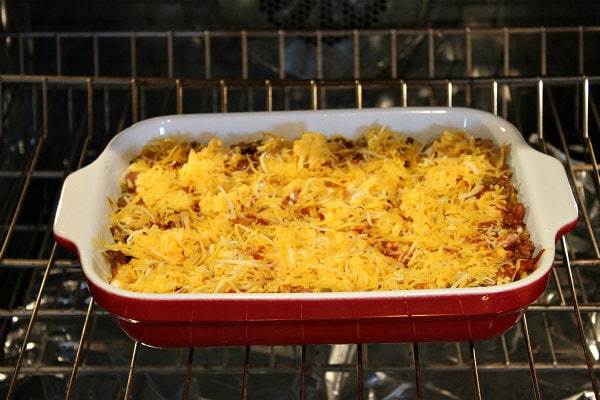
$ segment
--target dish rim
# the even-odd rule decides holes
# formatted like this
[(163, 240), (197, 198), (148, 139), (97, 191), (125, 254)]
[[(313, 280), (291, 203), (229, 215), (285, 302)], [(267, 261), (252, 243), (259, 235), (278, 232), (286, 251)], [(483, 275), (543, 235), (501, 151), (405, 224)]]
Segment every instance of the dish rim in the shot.
[[(98, 274), (90, 263), (94, 262), (94, 251), (98, 251), (91, 243), (95, 238), (74, 237), (66, 228), (65, 191), (75, 178), (88, 174), (99, 173), (104, 167), (101, 163), (115, 153), (119, 157), (127, 157), (126, 153), (118, 153), (129, 136), (133, 137), (142, 131), (144, 137), (149, 136), (144, 131), (152, 127), (156, 133), (152, 136), (162, 136), (173, 132), (167, 131), (167, 127), (176, 126), (179, 121), (206, 120), (222, 120), (255, 119), (264, 121), (283, 120), (287, 118), (312, 118), (316, 117), (324, 119), (339, 118), (350, 115), (371, 118), (370, 125), (374, 124), (374, 117), (397, 115), (404, 117), (415, 116), (422, 119), (427, 115), (441, 114), (448, 115), (453, 114), (464, 115), (463, 126), (454, 129), (466, 129), (469, 124), (476, 123), (502, 130), (510, 143), (517, 146), (510, 151), (529, 152), (561, 166), (559, 161), (532, 148), (524, 139), (516, 127), (506, 120), (495, 115), (481, 110), (461, 107), (395, 107), (384, 109), (350, 109), (286, 111), (270, 111), (168, 115), (155, 117), (140, 121), (123, 130), (114, 136), (94, 161), (68, 176), (64, 184), (55, 219), (53, 230), (54, 236), (60, 244), (76, 252), (80, 259), (83, 272), (87, 279), (100, 289), (111, 293), (120, 298), (155, 301), (193, 301), (216, 300), (220, 301), (259, 300), (283, 301), (290, 300), (349, 300), (395, 298), (406, 299), (415, 298), (471, 296), (483, 296), (506, 292), (518, 291), (546, 278), (553, 264), (556, 250), (554, 245), (546, 246), (535, 271), (524, 279), (505, 284), (482, 287), (377, 291), (329, 292), (321, 293), (141, 293), (115, 287)], [(540, 232), (540, 236), (550, 243), (549, 235), (552, 234), (554, 242), (574, 226), (578, 219), (577, 206), (570, 190), (570, 186), (565, 186), (569, 191), (571, 205), (560, 218), (561, 222), (549, 229), (555, 232)], [(93, 192), (105, 199), (108, 195), (105, 189), (98, 189)], [(239, 138), (249, 133), (232, 134)], [(89, 214), (93, 214), (96, 210), (89, 207)], [(529, 203), (525, 207), (533, 207)], [(403, 131), (393, 126), (393, 129)], [(414, 132), (407, 135), (419, 134)]]

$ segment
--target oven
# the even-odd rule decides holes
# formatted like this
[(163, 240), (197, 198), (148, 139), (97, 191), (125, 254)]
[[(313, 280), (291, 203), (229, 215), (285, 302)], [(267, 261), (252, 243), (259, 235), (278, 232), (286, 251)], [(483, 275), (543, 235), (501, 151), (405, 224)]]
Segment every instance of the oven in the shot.
[[(600, 181), (597, 161), (600, 135), (600, 26), (563, 19), (564, 3), (548, 5), (548, 16), (526, 14), (541, 7), (540, 2), (467, 2), (445, 7), (438, 2), (412, 2), (405, 10), (392, 1), (344, 2), (220, 2), (220, 24), (203, 14), (207, 4), (190, 2), (123, 3), (124, 11), (105, 6), (96, 18), (85, 13), (84, 6), (69, 4), (73, 10), (2, 1), (4, 30), (0, 35), (0, 351), (0, 395), (8, 399), (180, 399), (495, 399), (599, 399), (600, 343), (600, 200)], [(577, 226), (557, 242), (557, 254), (547, 290), (532, 304), (518, 324), (500, 337), (479, 342), (460, 342), (173, 348), (151, 348), (130, 339), (90, 295), (77, 258), (55, 243), (51, 229), (64, 177), (94, 160), (115, 134), (136, 122), (159, 115), (175, 114), (386, 107), (459, 106), (483, 109), (513, 122), (532, 146), (562, 161), (580, 212)], [(578, 21), (593, 20), (594, 3), (583, 2)], [(477, 20), (473, 13), (493, 8), (494, 22)], [(154, 8), (151, 27), (138, 11)], [(78, 24), (62, 16), (78, 12)], [(183, 21), (175, 29), (164, 21)]]

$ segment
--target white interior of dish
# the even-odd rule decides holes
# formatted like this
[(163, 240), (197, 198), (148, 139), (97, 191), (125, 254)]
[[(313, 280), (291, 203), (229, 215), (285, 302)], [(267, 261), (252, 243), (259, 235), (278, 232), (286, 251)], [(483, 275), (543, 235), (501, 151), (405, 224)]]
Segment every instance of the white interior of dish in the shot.
[[(105, 289), (129, 297), (171, 298), (176, 295), (199, 298), (231, 297), (231, 294), (139, 294), (117, 289), (109, 284), (110, 268), (99, 250), (102, 241), (111, 239), (107, 228), (109, 210), (107, 198), (119, 196), (119, 180), (130, 161), (151, 138), (173, 134), (185, 134), (196, 140), (205, 140), (217, 135), (227, 144), (259, 137), (265, 130), (292, 139), (307, 131), (321, 132), (326, 135), (341, 134), (349, 138), (360, 137), (370, 126), (386, 125), (424, 142), (431, 140), (444, 129), (465, 130), (473, 136), (492, 139), (497, 143), (511, 143), (509, 163), (513, 169), (515, 182), (522, 202), (527, 206), (525, 221), (536, 246), (545, 250), (536, 271), (525, 279), (510, 284), (483, 288), (445, 289), (393, 292), (392, 295), (415, 296), (463, 293), (467, 291), (486, 293), (508, 290), (527, 285), (544, 276), (553, 263), (555, 251), (555, 236), (560, 229), (576, 220), (577, 210), (562, 165), (556, 160), (530, 148), (513, 125), (491, 114), (476, 110), (460, 108), (394, 108), (388, 109), (339, 110), (331, 111), (303, 111), (170, 116), (146, 120), (127, 129), (115, 137), (96, 161), (67, 178), (55, 222), (55, 234), (77, 245), (86, 277)], [(333, 298), (390, 296), (391, 292), (350, 292), (345, 293), (287, 294), (254, 294), (242, 295), (250, 298), (285, 297)]]

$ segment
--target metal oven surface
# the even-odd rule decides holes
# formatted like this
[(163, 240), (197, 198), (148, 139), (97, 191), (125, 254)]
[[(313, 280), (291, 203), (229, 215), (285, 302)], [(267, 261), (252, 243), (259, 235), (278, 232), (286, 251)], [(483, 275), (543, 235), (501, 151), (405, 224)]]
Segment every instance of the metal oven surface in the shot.
[[(600, 250), (597, 243), (600, 212), (597, 154), (600, 122), (598, 107), (600, 27), (566, 27), (297, 31), (36, 32), (1, 34), (0, 99), (0, 329), (0, 395), (7, 398), (291, 398), (316, 399), (493, 398), (533, 398), (556, 399), (600, 398), (598, 383), (600, 332)], [(51, 226), (64, 176), (94, 159), (114, 134), (135, 122), (153, 116), (178, 113), (413, 106), (470, 106), (500, 115), (515, 124), (531, 144), (563, 161), (581, 213), (577, 227), (558, 242), (555, 264), (547, 291), (529, 308), (520, 324), (499, 338), (479, 342), (392, 344), (272, 346), (155, 349), (131, 341), (90, 296), (77, 259), (53, 242)]]

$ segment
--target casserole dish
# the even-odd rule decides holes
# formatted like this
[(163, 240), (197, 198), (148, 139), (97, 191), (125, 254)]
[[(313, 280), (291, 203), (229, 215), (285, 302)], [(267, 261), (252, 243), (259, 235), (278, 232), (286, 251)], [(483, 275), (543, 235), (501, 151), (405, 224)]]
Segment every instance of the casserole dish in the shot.
[[(505, 120), (483, 111), (461, 108), (392, 108), (382, 109), (266, 112), (167, 116), (142, 121), (119, 133), (93, 163), (68, 176), (65, 180), (54, 224), (54, 235), (59, 243), (78, 254), (91, 292), (96, 302), (110, 312), (128, 335), (145, 344), (160, 347), (234, 345), (443, 341), (482, 340), (502, 334), (518, 322), (528, 306), (545, 290), (554, 259), (556, 240), (576, 224), (578, 212), (563, 166), (559, 161), (529, 147), (515, 127)], [(446, 129), (467, 131), (470, 135), (509, 144), (511, 148), (508, 162), (513, 171), (514, 183), (526, 208), (525, 223), (537, 250), (544, 249), (535, 271), (524, 279), (504, 285), (476, 288), (434, 289), (403, 291), (304, 293), (233, 294), (149, 294), (126, 291), (109, 285), (110, 267), (100, 250), (101, 243), (108, 238), (109, 206), (107, 198), (119, 196), (119, 180), (129, 163), (150, 139), (171, 134), (186, 134), (191, 140), (204, 141), (216, 135), (227, 144), (260, 138), (264, 130), (291, 139), (299, 136), (305, 131), (321, 132), (325, 135), (341, 134), (352, 140), (375, 125), (385, 125), (426, 143)]]

